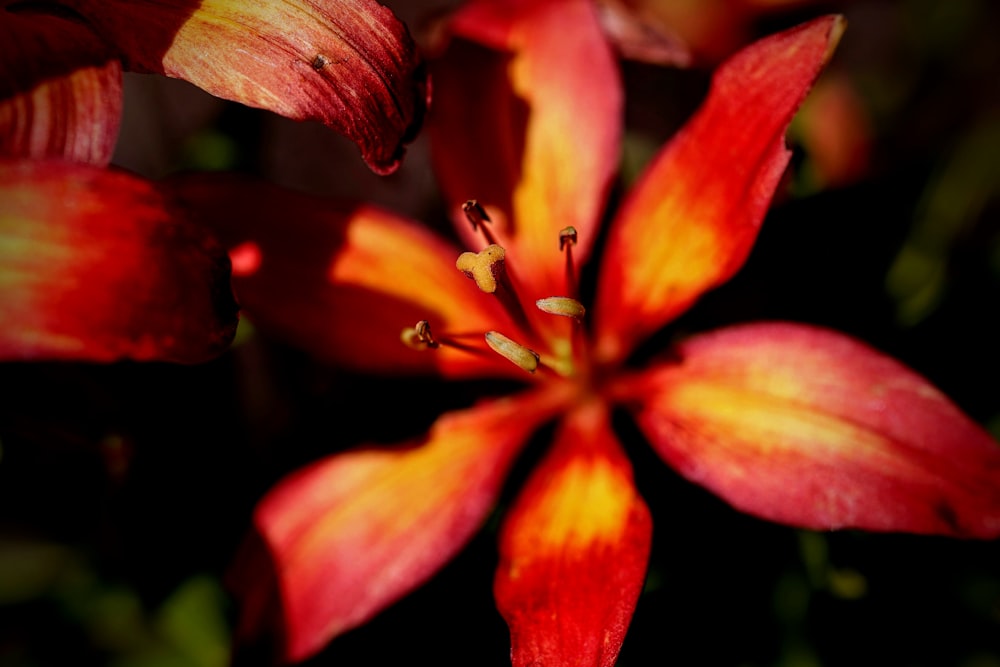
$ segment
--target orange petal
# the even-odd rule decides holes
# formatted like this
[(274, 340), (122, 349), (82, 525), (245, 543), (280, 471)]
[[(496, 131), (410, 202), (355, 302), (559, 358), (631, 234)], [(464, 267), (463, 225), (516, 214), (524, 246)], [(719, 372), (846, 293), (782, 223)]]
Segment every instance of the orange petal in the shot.
[(642, 402), (638, 421), (660, 455), (686, 477), (710, 489), (743, 511), (779, 522), (815, 529), (853, 528), (988, 538), (1000, 537), (1000, 446), (924, 379), (897, 362), (844, 335), (822, 329), (790, 324), (753, 324), (721, 330), (689, 340), (677, 349), (678, 361), (659, 365), (637, 388)]
[(361, 624), (429, 578), (467, 543), (494, 505), (512, 460), (540, 422), (550, 417), (554, 404), (551, 395), (525, 394), (517, 398), (494, 401), (439, 418), (426, 439), (395, 448), (368, 447), (329, 457), (291, 474), (268, 493), (255, 510), (255, 524), (268, 543), (277, 566), (285, 619), (286, 657), (295, 662), (313, 654), (335, 636)]
[(192, 362), (204, 361), (225, 350), (236, 331), (237, 309), (230, 284), (230, 263), (223, 250), (203, 228), (193, 225), (152, 184), (123, 173), (80, 164), (33, 160), (0, 160), (0, 323), (0, 359), (66, 359), (110, 361), (122, 358)]
[(130, 69), (185, 79), (215, 95), (251, 106), (266, 109), (296, 120), (318, 120), (357, 143), (370, 168), (383, 175), (397, 169), (406, 145), (419, 130), (427, 101), (426, 78), (414, 44), (406, 28), (387, 7), (373, 0), (342, 0), (332, 3), (318, 0), (247, 2), (235, 0), (168, 0), (152, 3), (136, 3), (129, 0), (67, 0), (106, 40), (121, 50)]
[(647, 508), (634, 487), (631, 468), (611, 430), (606, 410), (599, 404), (589, 404), (565, 418), (552, 451), (533, 474), (504, 523), (500, 542), (501, 560), (494, 585), (498, 608), (511, 629), (513, 667), (537, 665), (587, 665), (613, 667), (644, 581), (651, 540), (651, 519)]
[[(234, 263), (234, 286), (246, 316), (263, 330), (291, 342), (318, 358), (358, 370), (392, 374), (439, 373), (449, 376), (501, 375), (522, 378), (525, 374), (486, 348), (484, 332), (510, 323), (494, 297), (483, 293), (454, 266), (460, 251), (423, 226), (376, 207), (309, 196), (258, 181), (235, 179), (221, 174), (174, 181), (175, 190), (231, 250)], [(446, 347), (416, 351), (401, 342), (401, 333), (421, 320), (427, 320), (436, 339), (453, 334), (470, 334), (460, 339), (483, 351), (483, 355)]]
[(0, 72), (5, 73), (0, 79), (0, 154), (14, 157), (61, 158), (104, 166), (110, 162), (119, 130), (122, 102), (121, 64), (109, 47), (85, 26), (64, 18), (33, 13), (16, 13), (0, 8)]
[(716, 71), (706, 103), (650, 164), (625, 201), (612, 228), (600, 275), (597, 309), (595, 316), (598, 356), (606, 360), (621, 360), (635, 344), (689, 307), (703, 292), (728, 280), (744, 264), (790, 155), (785, 145), (785, 131), (792, 117), (830, 55), (844, 27), (842, 18), (830, 15), (759, 41), (731, 58)]
[(602, 31), (593, 2), (583, 0), (557, 2), (471, 2), (463, 6), (450, 22), (450, 29), (459, 36), (485, 43), (498, 53), (456, 38), (445, 55), (433, 62), (435, 101), (428, 124), (436, 170), (466, 244), (477, 251), (485, 244), (465, 220), (460, 204), (474, 198), (487, 208), (500, 242), (508, 249), (509, 267), (525, 285), (525, 301), (567, 293), (564, 256), (560, 253), (559, 231), (568, 226), (577, 227), (579, 244), (572, 250), (580, 263), (590, 254), (611, 181), (618, 166), (622, 119), (622, 98), (620, 78), (612, 50)]

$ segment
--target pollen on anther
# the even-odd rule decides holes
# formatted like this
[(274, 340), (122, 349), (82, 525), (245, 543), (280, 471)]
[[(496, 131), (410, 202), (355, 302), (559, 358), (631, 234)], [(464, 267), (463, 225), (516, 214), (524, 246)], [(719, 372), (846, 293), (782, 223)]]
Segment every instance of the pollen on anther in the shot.
[(485, 339), (489, 347), (494, 351), (527, 372), (534, 373), (538, 368), (540, 357), (536, 352), (495, 331), (490, 331), (485, 334)]
[(497, 290), (500, 277), (503, 273), (505, 252), (504, 248), (498, 245), (492, 244), (479, 253), (469, 252), (462, 253), (456, 261), (456, 267), (468, 277), (475, 281), (480, 290), (487, 293), (493, 293)]

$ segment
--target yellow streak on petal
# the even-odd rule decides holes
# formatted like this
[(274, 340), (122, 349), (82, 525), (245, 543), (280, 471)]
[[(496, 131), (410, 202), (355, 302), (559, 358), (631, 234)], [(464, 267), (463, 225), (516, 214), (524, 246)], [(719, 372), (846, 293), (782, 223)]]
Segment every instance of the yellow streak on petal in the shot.
[[(614, 121), (621, 101), (612, 56), (590, 3), (535, 4), (530, 19), (518, 22), (510, 38), (512, 56), (507, 69), (512, 92), (531, 108), (525, 132), (521, 172), (512, 194), (513, 221), (516, 226), (509, 250), (517, 255), (517, 275), (549, 291), (561, 284), (564, 266), (556, 246), (558, 231), (570, 224), (579, 230), (580, 245), (576, 252), (581, 259), (587, 255), (603, 205), (605, 180), (611, 176), (619, 147), (619, 129)], [(572, 25), (572, 29), (560, 30), (563, 25)]]
[[(527, 152), (534, 158), (523, 161), (523, 176), (514, 194), (518, 219), (531, 219), (527, 214), (537, 215), (547, 213), (553, 207), (552, 192), (561, 193), (573, 192), (576, 188), (576, 172), (565, 167), (578, 159), (579, 148), (574, 134), (564, 125), (558, 124), (566, 117), (544, 117), (538, 116), (529, 134)], [(537, 80), (538, 62), (518, 53), (512, 58), (510, 66), (510, 79), (513, 90), (527, 99), (532, 99)], [(518, 233), (551, 234), (552, 229), (540, 224), (524, 226)], [(550, 246), (553, 239), (545, 238)], [(546, 247), (546, 243), (540, 243), (538, 247)]]
[(840, 418), (799, 402), (776, 386), (775, 393), (752, 392), (704, 383), (686, 382), (670, 393), (669, 410), (683, 416), (684, 422), (718, 445), (699, 453), (704, 468), (724, 467), (730, 475), (742, 477), (760, 470), (763, 458), (770, 458), (775, 465), (797, 459), (831, 463), (848, 458), (854, 463), (886, 470), (899, 469), (916, 470), (915, 466), (890, 448), (890, 444), (878, 434)]
[[(223, 0), (212, 0), (201, 5), (196, 13), (177, 28), (172, 44), (162, 58), (167, 75), (186, 70), (186, 63), (195, 62), (206, 75), (207, 81), (196, 83), (201, 87), (221, 87), (231, 96), (235, 96), (248, 105), (271, 109), (282, 115), (295, 117), (297, 108), (291, 97), (255, 82), (246, 71), (226, 66), (224, 58), (239, 58), (248, 63), (248, 69), (274, 69), (274, 64), (267, 61), (278, 48), (277, 39), (269, 36), (269, 24), (290, 26), (301, 22), (303, 17), (298, 13), (306, 7), (293, 7), (287, 11), (278, 11), (278, 7), (246, 12), (247, 6)], [(205, 44), (218, 43), (221, 38), (230, 41), (231, 46), (227, 53), (205, 49)], [(280, 46), (291, 52), (300, 43), (289, 40)], [(294, 51), (289, 54), (289, 61), (298, 59)], [(252, 42), (260, 39), (255, 49)]]
[(334, 636), (362, 622), (432, 574), (460, 548), (485, 519), (496, 498), (513, 458), (539, 423), (547, 421), (566, 404), (566, 392), (538, 391), (480, 404), (469, 410), (444, 415), (435, 423), (427, 437), (400, 446), (361, 449), (338, 454), (300, 470), (272, 489), (255, 510), (255, 522), (275, 556), (289, 633), (289, 655), (296, 662)]
[[(320, 517), (297, 545), (295, 560), (304, 565), (324, 562), (323, 553), (335, 535), (352, 535), (359, 545), (369, 543), (375, 535), (405, 535), (421, 522), (434, 523), (434, 511), (450, 498), (460, 498), (465, 490), (462, 481), (469, 463), (468, 457), (454, 456), (457, 447), (475, 447), (474, 439), (454, 437), (451, 441), (446, 440), (420, 447), (402, 456), (384, 451), (371, 451), (354, 455), (349, 475), (337, 482), (356, 491), (336, 508), (332, 508)], [(357, 517), (364, 517), (365, 525), (358, 524)]]
[[(313, 483), (318, 498), (332, 496), (338, 500), (309, 513), (309, 520), (303, 524), (301, 513), (290, 514), (288, 522), (268, 521), (270, 539), (278, 544), (295, 545), (286, 555), (295, 563), (286, 563), (286, 567), (306, 570), (326, 567), (332, 543), (345, 550), (357, 549), (368, 550), (371, 558), (384, 558), (405, 539), (414, 558), (422, 558), (421, 541), (437, 539), (456, 519), (456, 513), (441, 510), (481, 492), (486, 479), (497, 466), (503, 466), (512, 446), (522, 440), (526, 429), (523, 424), (506, 425), (514, 414), (514, 403), (499, 403), (484, 420), (474, 412), (462, 417), (445, 417), (436, 424), (426, 442), (406, 449), (367, 449), (344, 454)], [(543, 412), (558, 396), (541, 397), (536, 404)], [(370, 582), (369, 586), (384, 585), (393, 578), (386, 572), (386, 581)], [(484, 442), (489, 440), (495, 447), (489, 451), (483, 451)], [(484, 458), (494, 458), (490, 465), (483, 465)]]
[(343, 453), (312, 470), (309, 481), (285, 482), (298, 493), (294, 509), (275, 497), (263, 503), (269, 541), (292, 549), (285, 553), (302, 567), (323, 566), (331, 544), (365, 546), (384, 545), (397, 538), (406, 538), (412, 543), (437, 534), (434, 529), (451, 522), (461, 513), (440, 510), (484, 492), (483, 485), (523, 442), (527, 434), (567, 399), (563, 393), (550, 391), (497, 401), (468, 411), (443, 416), (434, 425), (425, 441), (398, 448), (372, 448)]
[(465, 279), (454, 271), (454, 248), (438, 239), (421, 227), (404, 224), (397, 218), (373, 208), (360, 209), (348, 225), (343, 249), (335, 255), (328, 273), (331, 282), (371, 288), (375, 291), (390, 294), (402, 300), (426, 306), (428, 313), (436, 313), (445, 319), (434, 324), (445, 329), (460, 321), (470, 329), (485, 328), (490, 321), (482, 309), (482, 300), (474, 299), (476, 292), (468, 290)]
[(684, 183), (675, 181), (669, 191), (656, 193), (656, 201), (645, 201), (636, 206), (643, 209), (643, 217), (658, 221), (658, 225), (636, 225), (629, 242), (635, 250), (628, 253), (629, 261), (623, 268), (624, 291), (630, 295), (644, 295), (631, 298), (639, 308), (652, 312), (661, 308), (664, 303), (684, 302), (703, 291), (707, 276), (713, 276), (729, 255), (714, 223), (718, 216), (718, 207), (711, 204), (718, 198), (710, 192), (708, 183), (696, 201), (690, 197)]
[(605, 459), (580, 458), (561, 469), (548, 485), (543, 495), (537, 498), (519, 522), (520, 529), (513, 539), (512, 553), (541, 555), (561, 550), (576, 551), (588, 548), (597, 543), (614, 543), (621, 537), (634, 501), (633, 487), (620, 470), (615, 468)]

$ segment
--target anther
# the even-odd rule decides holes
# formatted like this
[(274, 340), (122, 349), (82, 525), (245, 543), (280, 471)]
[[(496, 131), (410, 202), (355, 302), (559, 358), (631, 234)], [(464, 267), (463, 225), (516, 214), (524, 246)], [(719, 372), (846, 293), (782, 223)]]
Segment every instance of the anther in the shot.
[(492, 245), (496, 244), (496, 239), (486, 224), (492, 222), (485, 208), (476, 200), (468, 200), (463, 204), (462, 209), (471, 225), (474, 231), (481, 231), (486, 239), (487, 243)]
[(573, 246), (577, 244), (578, 236), (577, 230), (573, 226), (569, 226), (559, 231), (559, 248), (562, 252), (567, 244)]
[(428, 320), (421, 320), (412, 328), (404, 329), (401, 335), (402, 342), (412, 349), (421, 350), (429, 348), (434, 349), (439, 347), (439, 342), (435, 340), (431, 332), (430, 326)]
[(473, 227), (474, 232), (484, 222), (489, 222), (491, 221), (485, 209), (481, 206), (477, 200), (467, 200), (463, 205), (463, 211)]
[(567, 297), (548, 297), (536, 301), (536, 306), (542, 311), (549, 314), (559, 315), (572, 318), (578, 321), (582, 320), (586, 311), (585, 307), (577, 300)]
[(503, 276), (505, 251), (501, 246), (492, 244), (479, 253), (465, 252), (460, 255), (456, 262), (456, 267), (468, 277), (474, 280), (479, 288), (486, 293), (495, 293)]
[(518, 343), (495, 331), (490, 331), (485, 334), (486, 344), (494, 351), (527, 372), (533, 373), (538, 369), (540, 356), (530, 349)]

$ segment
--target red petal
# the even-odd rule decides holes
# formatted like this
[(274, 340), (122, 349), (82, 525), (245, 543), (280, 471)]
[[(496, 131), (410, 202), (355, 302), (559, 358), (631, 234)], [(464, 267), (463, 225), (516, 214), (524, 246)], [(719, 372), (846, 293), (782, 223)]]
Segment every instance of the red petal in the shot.
[(106, 44), (83, 25), (63, 18), (31, 13), (13, 13), (0, 8), (0, 105), (0, 155), (41, 158), (51, 157), (91, 163), (103, 166), (110, 162), (117, 137), (121, 114), (122, 94), (121, 63)]
[(603, 260), (595, 319), (598, 355), (607, 360), (620, 360), (643, 338), (689, 307), (703, 292), (728, 280), (744, 263), (790, 155), (785, 146), (785, 132), (790, 120), (829, 57), (843, 29), (843, 20), (831, 15), (762, 40), (738, 53), (717, 70), (706, 103), (653, 161), (629, 195), (611, 229), (608, 250)]
[(230, 285), (230, 261), (208, 233), (180, 215), (152, 184), (122, 173), (74, 163), (0, 160), (0, 323), (0, 359), (66, 359), (109, 361), (121, 358), (191, 362), (205, 361), (226, 349), (237, 328), (237, 308)]
[(630, 466), (611, 431), (607, 413), (602, 405), (590, 404), (569, 415), (563, 423), (553, 450), (532, 476), (506, 520), (501, 537), (501, 561), (494, 584), (498, 607), (511, 629), (513, 667), (544, 665), (614, 666), (644, 581), (651, 540), (651, 519), (647, 508), (634, 488)]
[(559, 230), (575, 225), (580, 240), (573, 252), (580, 263), (589, 255), (619, 157), (622, 114), (621, 82), (613, 52), (603, 33), (592, 1), (573, 0), (566, 2), (471, 2), (461, 8), (449, 25), (461, 37), (482, 41), (499, 53), (456, 39), (445, 56), (433, 63), (435, 101), (428, 124), (437, 173), (467, 246), (478, 250), (485, 244), (465, 220), (459, 205), (475, 198), (491, 213), (492, 228), (508, 251), (509, 267), (525, 284), (524, 300), (567, 294), (564, 257), (559, 251)]
[(185, 79), (217, 96), (269, 110), (296, 120), (318, 120), (356, 142), (370, 168), (384, 175), (397, 169), (406, 145), (419, 130), (427, 102), (427, 84), (421, 61), (405, 25), (386, 7), (374, 0), (340, 0), (334, 3), (311, 0), (299, 2), (233, 2), (226, 0), (163, 0), (153, 3), (137, 3), (130, 0), (65, 0), (93, 24), (97, 32), (122, 51), (130, 69)]
[(224, 175), (202, 176), (174, 181), (175, 191), (232, 250), (234, 261), (234, 286), (246, 316), (263, 330), (294, 343), (316, 357), (357, 370), (395, 374), (439, 373), (450, 376), (502, 375), (523, 378), (524, 373), (494, 353), (483, 356), (456, 349), (414, 350), (402, 343), (401, 332), (427, 319), (436, 338), (455, 333), (471, 334), (461, 340), (485, 350), (484, 332), (509, 321), (494, 298), (483, 293), (454, 266), (460, 252), (427, 228), (376, 207), (309, 196), (257, 181), (234, 179)]
[(690, 480), (703, 484), (739, 509), (775, 521), (816, 529), (851, 528), (992, 538), (1000, 536), (1000, 446), (929, 383), (904, 366), (858, 342), (831, 331), (790, 324), (753, 324), (716, 331), (687, 341), (677, 349), (679, 361), (654, 368), (638, 389), (643, 404), (637, 418), (659, 454)]
[(518, 398), (484, 403), (469, 410), (441, 416), (425, 440), (394, 448), (363, 448), (328, 458), (302, 469), (283, 480), (259, 503), (254, 522), (269, 544), (278, 567), (287, 634), (286, 656), (295, 662), (309, 656), (335, 636), (361, 624), (429, 578), (467, 543), (494, 505), (511, 462), (536, 426), (551, 415), (554, 400), (538, 394), (525, 394)]
[(689, 66), (693, 60), (690, 49), (681, 36), (669, 28), (668, 23), (658, 20), (651, 11), (645, 8), (631, 6), (626, 0), (597, 0), (597, 6), (603, 28), (624, 57), (642, 62), (681, 67)]
[(806, 167), (814, 188), (831, 189), (842, 188), (861, 180), (870, 170), (874, 136), (871, 117), (856, 83), (844, 72), (828, 75), (819, 81), (804, 104), (796, 120), (798, 141), (803, 145), (808, 160)]

